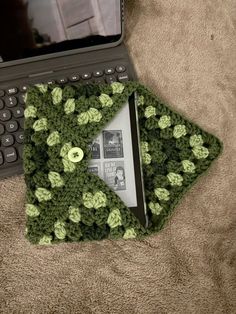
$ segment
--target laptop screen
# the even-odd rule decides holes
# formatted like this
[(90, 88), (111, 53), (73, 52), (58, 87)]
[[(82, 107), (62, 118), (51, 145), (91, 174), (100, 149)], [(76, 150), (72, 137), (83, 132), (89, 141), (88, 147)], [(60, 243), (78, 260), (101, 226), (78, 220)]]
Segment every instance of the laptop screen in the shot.
[(0, 0), (0, 62), (10, 61), (59, 52), (70, 50), (115, 42), (121, 38), (122, 29), (121, 18), (121, 0)]

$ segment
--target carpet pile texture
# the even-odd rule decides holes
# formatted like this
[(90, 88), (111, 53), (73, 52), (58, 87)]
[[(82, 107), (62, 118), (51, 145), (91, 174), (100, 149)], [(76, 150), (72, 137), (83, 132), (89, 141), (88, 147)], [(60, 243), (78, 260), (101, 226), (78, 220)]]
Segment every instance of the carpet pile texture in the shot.
[(164, 229), (158, 234), (139, 241), (114, 241), (107, 240), (94, 243), (62, 244), (45, 248), (31, 245), (24, 237), (25, 217), (23, 206), (25, 195), (25, 184), (22, 176), (11, 178), (0, 182), (0, 313), (169, 313), (235, 313), (236, 303), (236, 284), (235, 280), (236, 252), (235, 242), (236, 232), (236, 94), (236, 45), (235, 41), (236, 29), (236, 1), (206, 0), (193, 1), (169, 0), (127, 0), (126, 42), (135, 65), (141, 82), (148, 86), (174, 108), (207, 131), (215, 135), (224, 142), (224, 152), (205, 176), (190, 190), (175, 210), (174, 214)]

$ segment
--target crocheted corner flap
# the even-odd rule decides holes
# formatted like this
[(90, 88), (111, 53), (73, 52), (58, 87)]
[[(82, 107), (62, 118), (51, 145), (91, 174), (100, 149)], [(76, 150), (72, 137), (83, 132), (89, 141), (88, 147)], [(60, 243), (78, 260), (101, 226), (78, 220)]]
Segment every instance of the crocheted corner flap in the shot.
[[(27, 187), (26, 198), (26, 236), (32, 243), (45, 245), (53, 243), (121, 238), (130, 239), (146, 235), (161, 229), (175, 206), (200, 175), (206, 171), (212, 162), (220, 153), (222, 145), (217, 138), (202, 130), (197, 126), (169, 108), (151, 92), (143, 86), (135, 82), (128, 82), (124, 84), (73, 86), (60, 87), (55, 85), (37, 85), (29, 90), (26, 96), (25, 123), (24, 167), (25, 179)], [(141, 144), (141, 154), (147, 207), (149, 219), (149, 228), (144, 229), (130, 210), (125, 205), (113, 190), (108, 187), (104, 181), (94, 174), (88, 171), (88, 167), (91, 156), (89, 145), (96, 136), (117, 113), (135, 91), (137, 93), (138, 113)]]

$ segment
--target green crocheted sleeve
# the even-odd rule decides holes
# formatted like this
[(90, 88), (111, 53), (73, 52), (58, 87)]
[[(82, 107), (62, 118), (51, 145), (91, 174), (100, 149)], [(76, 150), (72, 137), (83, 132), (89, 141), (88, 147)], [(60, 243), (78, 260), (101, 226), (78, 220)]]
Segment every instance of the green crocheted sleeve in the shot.
[[(53, 85), (38, 85), (29, 89), (26, 99), (25, 122), (24, 169), (27, 188), (26, 197), (26, 236), (33, 244), (48, 245), (52, 243), (122, 238), (127, 239), (132, 239), (146, 235), (161, 229), (178, 202), (199, 176), (205, 172), (221, 151), (221, 145), (220, 141), (168, 107), (151, 92), (143, 86), (135, 82), (129, 82), (124, 84), (116, 83), (109, 85), (68, 86), (64, 87)], [(88, 165), (91, 158), (89, 146), (92, 141), (119, 111), (133, 93), (136, 93), (140, 133), (142, 165), (149, 227), (145, 229), (133, 213), (121, 200), (117, 194), (113, 191), (96, 175), (88, 171)]]

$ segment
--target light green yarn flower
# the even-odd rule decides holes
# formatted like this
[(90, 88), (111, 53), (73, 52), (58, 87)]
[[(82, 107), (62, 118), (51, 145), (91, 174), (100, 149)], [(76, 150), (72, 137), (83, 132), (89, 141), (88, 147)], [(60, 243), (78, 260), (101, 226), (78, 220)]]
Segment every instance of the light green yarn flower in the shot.
[(188, 142), (190, 142), (190, 146), (193, 147), (198, 146), (202, 146), (203, 144), (204, 143), (201, 135), (194, 135), (190, 137), (190, 141)]
[(71, 98), (69, 99), (68, 99), (64, 105), (64, 110), (67, 115), (74, 112), (75, 108), (75, 99)]
[(187, 173), (193, 173), (195, 172), (195, 168), (196, 168), (193, 162), (192, 162), (188, 160), (184, 160), (181, 162), (183, 167), (183, 171)]
[(170, 197), (169, 198), (170, 194), (169, 191), (167, 189), (163, 188), (156, 188), (154, 191), (155, 194), (158, 198), (160, 200), (168, 201)]
[(92, 193), (88, 192), (84, 193), (82, 197), (84, 206), (87, 208), (94, 208), (96, 209), (107, 206), (106, 205), (107, 201), (106, 195), (101, 191), (99, 191), (94, 194), (94, 196)]
[(185, 125), (177, 125), (174, 127), (173, 136), (177, 139), (181, 137), (186, 135), (187, 133), (187, 131)]
[(107, 220), (107, 223), (112, 229), (122, 225), (122, 219), (120, 211), (118, 208), (114, 208), (110, 213)]
[(147, 119), (151, 117), (156, 115), (156, 108), (152, 106), (147, 106), (149, 107), (146, 107), (144, 114), (144, 115)]
[(68, 172), (72, 173), (76, 168), (75, 164), (68, 159), (68, 152), (72, 149), (72, 145), (71, 142), (64, 144), (60, 151), (60, 156), (63, 158), (62, 161), (64, 168), (64, 172)]
[(134, 229), (135, 228), (129, 228), (128, 230), (127, 228), (123, 236), (123, 237), (126, 241), (128, 239), (132, 239), (136, 238), (137, 235)]
[(72, 206), (70, 206), (69, 209), (69, 219), (74, 222), (76, 223), (80, 222), (81, 218), (81, 213), (80, 215), (79, 209)]
[(55, 87), (52, 91), (51, 93), (52, 95), (53, 104), (55, 105), (59, 104), (62, 100), (62, 89), (58, 87)]
[(33, 128), (36, 132), (41, 131), (46, 131), (48, 129), (47, 120), (46, 118), (42, 118), (40, 119), (35, 121), (33, 125)]
[(140, 96), (138, 96), (138, 106), (140, 106), (144, 105), (145, 99), (144, 101), (144, 96), (142, 95)]
[(147, 153), (143, 153), (145, 154), (142, 154), (142, 160), (143, 164), (146, 164), (147, 165), (151, 163), (152, 159), (151, 155)]
[(49, 146), (53, 146), (60, 143), (60, 136), (58, 131), (55, 131), (53, 132), (48, 136), (47, 141), (47, 145)]
[(39, 245), (50, 245), (52, 241), (52, 236), (50, 236), (44, 235), (39, 241)]
[(124, 88), (125, 88), (123, 84), (119, 82), (115, 82), (111, 84), (112, 90), (114, 95), (115, 94), (121, 94), (123, 92)]
[(35, 85), (39, 90), (40, 92), (44, 94), (45, 93), (47, 92), (48, 88), (49, 87), (45, 84), (37, 84)]
[(83, 198), (83, 203), (86, 208), (90, 208), (89, 209), (94, 207), (94, 201), (93, 194), (89, 192), (85, 192), (87, 193), (83, 193), (82, 200)]
[(75, 163), (72, 162), (66, 157), (67, 158), (63, 158), (62, 160), (64, 168), (64, 172), (68, 172), (70, 173), (74, 172), (76, 168)]
[(89, 121), (89, 116), (88, 112), (82, 112), (82, 113), (78, 115), (77, 121), (79, 125), (84, 125), (88, 123)]
[(64, 158), (68, 158), (68, 153), (72, 148), (72, 144), (70, 141), (69, 143), (65, 143), (61, 149), (60, 154), (60, 156)]
[(54, 225), (54, 232), (57, 238), (62, 240), (65, 239), (66, 235), (65, 223), (61, 221), (57, 221)]
[(102, 114), (95, 108), (91, 108), (87, 111), (89, 118), (89, 122), (96, 122), (96, 123), (100, 122), (100, 121), (102, 118)]
[(23, 99), (26, 104), (28, 97), (28, 93), (24, 93), (26, 94), (23, 94)]
[(84, 125), (90, 122), (94, 122), (99, 123), (102, 118), (102, 114), (95, 108), (91, 108), (86, 112), (84, 112), (79, 115), (77, 120), (79, 125)]
[(64, 181), (61, 177), (59, 173), (55, 172), (51, 172), (53, 171), (49, 172), (48, 176), (49, 180), (51, 183), (52, 188), (58, 187), (62, 187), (64, 185)]
[(150, 164), (152, 159), (151, 155), (147, 153), (149, 150), (149, 146), (148, 142), (141, 142), (141, 155), (143, 164)]
[(33, 106), (28, 106), (25, 110), (24, 112), (24, 116), (26, 119), (31, 118), (36, 118), (37, 116), (37, 108)]
[(113, 105), (113, 101), (111, 97), (109, 95), (105, 94), (101, 94), (99, 97), (99, 101), (101, 102), (103, 108), (104, 107), (111, 107)]
[(35, 192), (35, 196), (36, 196), (39, 202), (47, 201), (51, 200), (52, 196), (50, 191), (44, 188), (37, 188)]
[(141, 147), (141, 152), (144, 153), (148, 152), (149, 150), (149, 146), (148, 142), (141, 141), (143, 142), (140, 143)]
[(183, 178), (181, 175), (171, 172), (167, 175), (168, 180), (169, 180), (171, 185), (174, 186), (182, 186)]
[(39, 216), (40, 213), (38, 209), (35, 205), (31, 204), (26, 204), (26, 214), (31, 217), (35, 217)]
[(197, 159), (203, 159), (207, 158), (209, 154), (209, 150), (206, 148), (202, 146), (194, 146), (192, 150), (193, 152), (193, 153)]
[(164, 129), (171, 126), (171, 117), (167, 115), (162, 115), (164, 116), (161, 116), (158, 122), (158, 126), (162, 129)]
[(163, 209), (163, 208), (159, 203), (155, 203), (151, 202), (149, 204), (150, 211), (151, 209), (152, 214), (157, 215), (159, 215)]
[(95, 193), (93, 197), (94, 204), (94, 208), (97, 209), (101, 207), (105, 207), (107, 202), (107, 198), (105, 194), (101, 191), (99, 191)]

